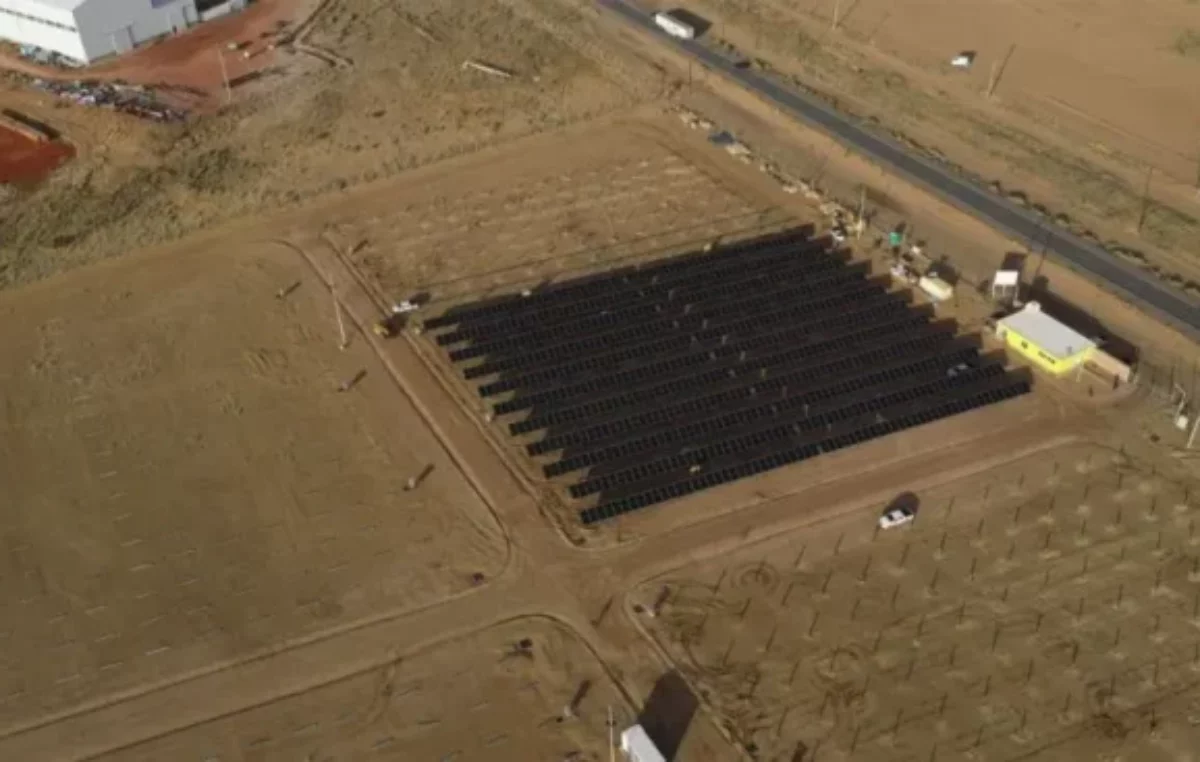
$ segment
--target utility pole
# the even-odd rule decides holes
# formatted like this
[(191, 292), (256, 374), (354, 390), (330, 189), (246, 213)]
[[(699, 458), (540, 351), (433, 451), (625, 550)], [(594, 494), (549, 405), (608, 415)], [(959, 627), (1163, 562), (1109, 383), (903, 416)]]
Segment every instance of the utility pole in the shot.
[(1016, 48), (1016, 44), (1012, 43), (1008, 49), (1004, 57), (999, 63), (993, 62), (986, 92), (986, 96), (989, 100), (993, 95), (1006, 68)]
[(859, 200), (856, 225), (856, 238), (860, 237), (865, 228), (865, 207), (866, 187), (864, 183), (860, 188)]
[(831, 31), (836, 31), (839, 23), (841, 0), (835, 0), (831, 24)]
[(223, 82), (225, 97), (225, 105), (231, 104), (231, 88), (226, 63), (221, 48), (217, 46), (216, 51), (221, 71)]
[(614, 728), (615, 728), (611, 704), (608, 708), (608, 719), (609, 753), (610, 762), (615, 762)]

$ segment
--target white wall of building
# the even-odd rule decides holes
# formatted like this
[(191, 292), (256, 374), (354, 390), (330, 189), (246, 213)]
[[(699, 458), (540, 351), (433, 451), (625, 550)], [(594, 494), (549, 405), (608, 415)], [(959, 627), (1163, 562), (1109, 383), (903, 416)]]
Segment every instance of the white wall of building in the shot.
[(86, 53), (71, 10), (65, 7), (39, 3), (34, 0), (0, 0), (0, 37), (21, 44), (34, 45), (43, 49), (55, 51), (77, 60), (85, 60)]
[(194, 0), (0, 0), (0, 37), (21, 44), (27, 44), (50, 50), (80, 61), (89, 62), (130, 51), (136, 46), (168, 34), (182, 31), (200, 22)]
[(130, 51), (136, 46), (164, 35), (183, 30), (199, 21), (194, 0), (86, 0), (75, 12), (75, 20), (89, 61)]

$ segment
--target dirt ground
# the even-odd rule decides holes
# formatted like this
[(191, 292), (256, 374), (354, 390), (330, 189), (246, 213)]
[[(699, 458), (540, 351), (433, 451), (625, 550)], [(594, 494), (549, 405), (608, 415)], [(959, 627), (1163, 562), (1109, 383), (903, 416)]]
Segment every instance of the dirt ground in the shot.
[[(237, 218), (281, 208), (443, 159), (624, 108), (652, 95), (599, 35), (590, 34), (591, 21), (574, 22), (578, 14), (549, 0), (492, 0), (482, 3), (459, 0), (381, 5), (365, 0), (336, 0), (325, 5), (307, 29), (307, 44), (335, 51), (353, 64), (325, 66), (298, 52), (276, 74), (255, 84), (254, 93), (217, 114), (181, 125), (151, 127), (126, 119), (134, 128), (105, 142), (107, 148), (69, 166), (37, 190), (22, 194), (0, 209), (0, 224), (7, 230), (1, 286), (29, 282), (77, 264), (105, 258)], [(514, 73), (508, 80), (462, 67), (466, 59), (483, 61)]]
[(446, 166), (410, 173), (355, 197), (342, 214), (330, 214), (291, 232), (289, 238), (306, 247), (337, 245), (377, 291), (393, 301), (423, 291), (430, 311), (494, 290), (511, 289), (623, 261), (788, 224), (789, 214), (770, 205), (769, 187), (754, 184), (758, 178), (733, 176), (717, 161), (722, 157), (683, 140), (675, 121), (650, 107), (590, 122), (554, 135), (523, 141)]
[(545, 618), (518, 620), (403, 654), (379, 668), (354, 674), (299, 695), (293, 695), (98, 759), (127, 762), (190, 758), (232, 760), (285, 759), (327, 760), (359, 758), (453, 760), (457, 762), (488, 759), (605, 760), (608, 710), (626, 720), (632, 711), (593, 654), (568, 630)]
[[(702, 0), (688, 7), (714, 23), (706, 36), (723, 41), (848, 108), (900, 134), (908, 142), (950, 162), (1005, 192), (1103, 240), (1141, 252), (1149, 261), (1185, 279), (1200, 281), (1200, 272), (1191, 243), (1200, 227), (1196, 199), (1199, 98), (1193, 86), (1197, 64), (1188, 30), (1200, 26), (1200, 16), (1187, 2), (1156, 2), (1152, 11), (1111, 0), (1077, 2), (974, 4), (951, 8), (922, 0), (863, 0), (857, 3), (752, 3), (745, 0)], [(967, 73), (949, 67), (949, 59), (963, 50), (978, 54)], [(1151, 198), (1140, 233), (1134, 232), (1143, 211), (1142, 197), (1148, 171)], [(994, 68), (998, 81), (993, 98), (983, 97)], [(837, 31), (830, 30), (835, 4), (842, 9)]]
[[(9, 509), (3, 517), (3, 591), (0, 732), (142, 687), (247, 659), (261, 651), (389, 611), (412, 609), (468, 591), (504, 568), (504, 540), (486, 507), (423, 426), (361, 337), (341, 353), (331, 301), (299, 256), (280, 247), (256, 246), (240, 250), (179, 252), (170, 259), (134, 257), (12, 294), (0, 301), (5, 368), (0, 373), (8, 425), (0, 442), (0, 467)], [(410, 477), (422, 479), (419, 492), (406, 490)], [(357, 378), (351, 391), (339, 393), (339, 384)]]
[[(821, 217), (752, 164), (739, 163), (648, 101), (668, 97), (670, 74), (626, 53), (599, 18), (558, 0), (378, 4), (331, 0), (310, 23), (294, 70), (257, 81), (233, 107), (185, 126), (159, 128), (12, 90), (3, 96), (72, 139), (79, 159), (0, 210), (6, 237), (0, 263), (5, 431), (0, 437), (0, 482), (12, 508), (0, 518), (0, 759), (46, 760), (427, 758), (445, 760), (606, 760), (606, 708), (627, 726), (673, 675), (686, 680), (677, 759), (699, 762), (756, 759), (1190, 759), (1196, 686), (1195, 465), (1152, 443), (1145, 421), (1165, 422), (1165, 407), (1140, 393), (1113, 407), (1070, 386), (1041, 383), (1030, 397), (699, 495), (615, 523), (579, 546), (424, 340), (411, 331), (386, 341), (363, 331), (397, 299), (429, 291), (432, 307)], [(882, 179), (887, 199), (958, 237), (981, 271), (1011, 244)], [(1054, 283), (1147, 342), (1184, 346), (1148, 319), (1046, 263)], [(872, 531), (881, 506), (909, 492), (922, 509), (913, 528), (883, 534)], [(733, 98), (728, 111), (785, 145), (797, 135)], [(869, 171), (819, 145), (829, 175)], [(468, 57), (514, 72), (511, 80), (462, 69)], [(350, 346), (340, 351), (331, 284), (342, 306)], [(968, 330), (978, 330), (979, 303), (954, 307)], [(728, 93), (701, 81), (686, 99), (724, 99)], [(572, 717), (558, 721), (585, 680), (591, 684)], [(194, 233), (184, 244), (133, 254), (129, 251)]]
[(719, 712), (730, 732), (766, 759), (784, 759), (797, 748), (809, 750), (804, 759), (1189, 759), (1197, 738), (1193, 720), (1200, 640), (1197, 636), (1196, 498), (1200, 483), (1097, 444), (1064, 447), (964, 480), (904, 497), (919, 511), (913, 528), (880, 533), (863, 520), (774, 539), (713, 562), (677, 570), (642, 586), (630, 599), (659, 613), (641, 619)]

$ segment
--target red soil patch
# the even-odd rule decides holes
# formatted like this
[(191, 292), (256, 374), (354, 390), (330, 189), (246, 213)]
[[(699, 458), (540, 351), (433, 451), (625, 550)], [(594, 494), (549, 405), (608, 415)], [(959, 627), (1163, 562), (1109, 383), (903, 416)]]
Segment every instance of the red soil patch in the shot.
[[(192, 102), (188, 104), (191, 108), (201, 107), (204, 100), (220, 98), (223, 89), (222, 58), (230, 81), (236, 86), (238, 81), (270, 66), (276, 57), (269, 47), (281, 30), (279, 22), (297, 23), (298, 0), (259, 0), (240, 12), (201, 24), (183, 33), (140, 48), (111, 62), (103, 62), (89, 70), (89, 75), (102, 79), (121, 79), (129, 82), (165, 88), (170, 93)], [(232, 41), (243, 46), (237, 52), (225, 48)]]
[(74, 147), (67, 143), (55, 140), (39, 142), (6, 127), (0, 125), (0, 183), (33, 183), (43, 179), (60, 166), (75, 155)]

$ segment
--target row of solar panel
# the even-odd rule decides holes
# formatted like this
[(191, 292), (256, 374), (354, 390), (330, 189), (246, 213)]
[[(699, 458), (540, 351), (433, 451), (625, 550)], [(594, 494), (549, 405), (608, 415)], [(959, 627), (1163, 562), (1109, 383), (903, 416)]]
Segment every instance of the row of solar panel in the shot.
[[(764, 418), (771, 418), (802, 409), (809, 415), (819, 413), (813, 407), (844, 394), (860, 393), (900, 379), (911, 381), (946, 377), (947, 369), (959, 363), (969, 364), (977, 360), (975, 349), (961, 348), (948, 353), (944, 353), (877, 370), (871, 373), (820, 386), (790, 397), (776, 398), (752, 406), (723, 410), (715, 404), (711, 406), (680, 406), (662, 411), (655, 411), (614, 422), (610, 425), (597, 426), (556, 437), (559, 441), (566, 440), (560, 446), (587, 446), (592, 444), (593, 449), (570, 456), (544, 467), (545, 476), (552, 477), (622, 457), (628, 457), (631, 452), (642, 452), (696, 437), (706, 436), (740, 425), (750, 424)], [(602, 444), (615, 436), (669, 423), (692, 411), (702, 412), (708, 410), (710, 415), (617, 444)], [(754, 393), (742, 395), (739, 399), (745, 401), (754, 399)], [(632, 419), (645, 419), (640, 423), (634, 423)]]
[(694, 270), (713, 264), (720, 266), (728, 260), (750, 258), (782, 248), (794, 247), (806, 241), (808, 236), (804, 231), (791, 230), (717, 249), (704, 254), (692, 253), (627, 268), (607, 273), (600, 277), (576, 279), (556, 286), (527, 299), (515, 295), (487, 304), (470, 304), (452, 308), (437, 318), (427, 321), (426, 326), (432, 330), (481, 316), (503, 312), (535, 302), (544, 304), (554, 302), (571, 301), (593, 294), (619, 290), (632, 285), (649, 283), (681, 270)]
[(1029, 382), (1021, 381), (1005, 387), (988, 390), (972, 396), (948, 401), (933, 408), (909, 414), (893, 420), (875, 423), (854, 431), (833, 436), (819, 442), (796, 447), (746, 462), (617, 499), (580, 511), (579, 515), (583, 524), (590, 525), (659, 503), (723, 484), (745, 478), (897, 432), (1026, 394), (1030, 389)]
[(717, 457), (727, 456), (782, 440), (786, 441), (837, 422), (885, 410), (890, 407), (972, 385), (986, 378), (1004, 374), (1003, 367), (988, 366), (948, 378), (944, 376), (915, 385), (897, 389), (868, 400), (857, 400), (815, 415), (805, 412), (787, 422), (744, 434), (682, 453), (639, 462), (635, 465), (586, 480), (571, 486), (569, 490), (572, 497), (578, 498), (636, 482), (680, 468), (699, 466)]
[(863, 292), (865, 282), (860, 276), (841, 269), (827, 280), (781, 286), (777, 293), (747, 293), (742, 301), (715, 307), (695, 310), (683, 315), (664, 315), (656, 319), (630, 325), (614, 332), (596, 334), (580, 338), (570, 338), (580, 335), (569, 327), (561, 330), (559, 343), (541, 348), (522, 347), (520, 335), (509, 340), (515, 352), (488, 359), (463, 371), (466, 377), (473, 378), (531, 365), (538, 365), (558, 357), (611, 350), (616, 347), (636, 344), (644, 340), (682, 332), (731, 331), (740, 326), (750, 325), (759, 317), (796, 311), (818, 294), (831, 299), (843, 294)]
[[(588, 451), (572, 454), (544, 469), (548, 478), (592, 466), (598, 467), (589, 477), (596, 477), (623, 469), (627, 463), (652, 457), (656, 452), (679, 446), (692, 453), (700, 451), (689, 447), (689, 440), (712, 442), (714, 437), (747, 433), (749, 444), (757, 434), (753, 427), (779, 420), (789, 420), (795, 425), (781, 425), (769, 430), (781, 437), (803, 434), (859, 415), (886, 410), (890, 405), (918, 399), (926, 394), (912, 395), (905, 391), (888, 392), (888, 401), (882, 400), (888, 383), (902, 378), (912, 388), (920, 384), (936, 385), (947, 378), (947, 368), (935, 366), (917, 372), (893, 373), (850, 390), (851, 397), (810, 401), (800, 397), (721, 413), (706, 419), (676, 427), (668, 428), (630, 440), (597, 446)], [(971, 381), (1001, 375), (1002, 369), (992, 367), (982, 370), (968, 370), (956, 378), (957, 386), (968, 386)], [(719, 442), (711, 446), (718, 452), (723, 445)]]
[(685, 318), (695, 320), (715, 319), (763, 301), (780, 301), (828, 289), (836, 289), (839, 285), (862, 281), (865, 268), (837, 266), (815, 272), (787, 273), (759, 282), (732, 284), (725, 288), (709, 287), (712, 297), (705, 295), (702, 301), (695, 301), (696, 294), (687, 301), (630, 302), (617, 306), (609, 303), (609, 309), (597, 314), (592, 312), (578, 320), (553, 318), (540, 322), (533, 328), (523, 325), (494, 329), (489, 325), (478, 341), (473, 339), (468, 346), (449, 352), (450, 360), (457, 362), (485, 355), (502, 357), (510, 350), (526, 352), (562, 344), (565, 337), (585, 335), (594, 340), (618, 341), (623, 331)]
[[(602, 370), (604, 375), (610, 375), (632, 361), (669, 354), (719, 353), (722, 347), (741, 346), (735, 353), (739, 356), (757, 347), (768, 346), (786, 336), (789, 341), (806, 340), (813, 343), (827, 338), (823, 333), (839, 326), (879, 318), (888, 313), (899, 319), (911, 308), (899, 298), (876, 288), (868, 288), (860, 292), (844, 294), (832, 299), (784, 309), (769, 315), (760, 315), (736, 332), (732, 326), (725, 329), (669, 338), (636, 346), (614, 353), (584, 357), (522, 375), (507, 377), (479, 387), (480, 396), (486, 397), (512, 390), (546, 383), (573, 381), (587, 371)], [(842, 307), (849, 311), (834, 315), (829, 315), (834, 307)]]
[(739, 289), (753, 289), (755, 284), (778, 279), (792, 279), (845, 268), (845, 261), (841, 256), (828, 255), (815, 246), (811, 251), (798, 252), (789, 250), (780, 251), (769, 261), (756, 263), (752, 269), (743, 266), (691, 276), (687, 280), (629, 289), (621, 292), (600, 294), (589, 299), (501, 313), (457, 324), (454, 330), (438, 335), (435, 339), (440, 346), (448, 346), (475, 338), (509, 332), (525, 332), (547, 325), (591, 320), (649, 303), (685, 303), (728, 293), (737, 293)]
[[(681, 368), (668, 362), (645, 367), (646, 375), (639, 369), (513, 397), (494, 406), (494, 414), (501, 415), (537, 407), (536, 412), (526, 419), (530, 426), (512, 433), (537, 430), (553, 423), (562, 423), (615, 409), (612, 400), (625, 400), (632, 404), (705, 387), (723, 380), (766, 371), (773, 374), (785, 372), (799, 362), (809, 362), (843, 354), (854, 349), (896, 345), (906, 333), (922, 341), (945, 340), (951, 328), (944, 324), (929, 324), (923, 316), (913, 314), (898, 322), (890, 317), (880, 325), (868, 323), (853, 326), (850, 331), (824, 341), (740, 359), (741, 344), (729, 346), (711, 360), (719, 366), (702, 372), (690, 365)], [(649, 386), (638, 387), (638, 380), (656, 382)], [(699, 356), (694, 365), (705, 364), (706, 358)], [(614, 396), (595, 398), (598, 394), (615, 392)], [(781, 342), (770, 347), (786, 346)]]
[[(614, 417), (600, 424), (549, 435), (526, 446), (529, 455), (540, 455), (555, 450), (642, 427), (662, 424), (690, 413), (710, 411), (724, 404), (758, 398), (776, 398), (811, 392), (813, 382), (820, 384), (819, 388), (838, 382), (846, 372), (885, 367), (892, 360), (918, 361), (930, 354), (942, 355), (963, 350), (960, 345), (950, 343), (946, 334), (918, 336), (912, 340), (841, 355), (823, 362), (797, 361), (785, 368), (775, 370), (769, 374), (767, 367), (755, 372), (738, 373), (729, 368), (713, 380), (727, 384), (710, 383), (700, 387), (706, 393), (688, 398), (685, 388), (663, 389), (664, 395), (669, 395), (671, 402), (663, 401), (648, 411), (622, 417)], [(621, 411), (647, 406), (616, 397), (608, 399), (605, 407), (597, 406), (588, 418), (607, 412)], [(553, 413), (536, 417), (543, 422), (543, 427), (578, 420), (580, 416), (561, 421)], [(946, 345), (934, 353), (939, 344)]]

